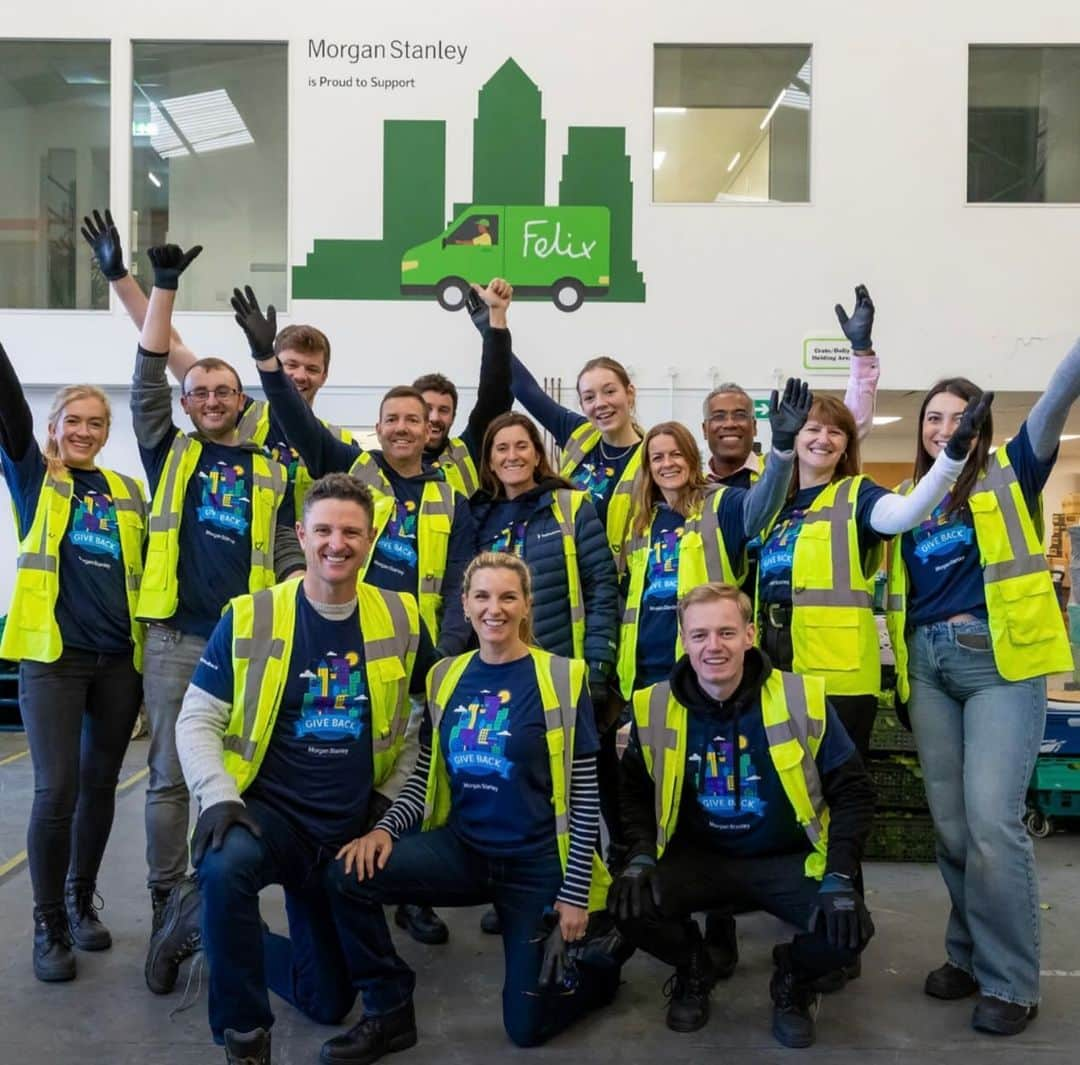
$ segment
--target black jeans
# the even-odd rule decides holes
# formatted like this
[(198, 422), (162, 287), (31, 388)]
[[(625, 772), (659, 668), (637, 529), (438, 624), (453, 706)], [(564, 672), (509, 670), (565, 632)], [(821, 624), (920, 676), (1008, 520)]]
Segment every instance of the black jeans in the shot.
[(829, 946), (821, 920), (813, 932), (806, 931), (820, 884), (804, 874), (805, 854), (733, 859), (703, 850), (681, 846), (677, 842), (660, 857), (655, 874), (661, 902), (657, 908), (648, 897), (642, 917), (619, 923), (619, 928), (634, 944), (668, 964), (685, 968), (701, 946), (701, 935), (692, 913), (724, 909), (765, 911), (799, 928), (791, 943), (792, 966), (797, 980), (805, 983), (853, 963), (860, 951)]
[(119, 773), (142, 698), (142, 678), (135, 669), (131, 654), (107, 655), (67, 648), (54, 663), (23, 661), (20, 665), (20, 708), (34, 769), (34, 796), (27, 836), (27, 849), (35, 906), (62, 905), (65, 879), (95, 883), (112, 824)]

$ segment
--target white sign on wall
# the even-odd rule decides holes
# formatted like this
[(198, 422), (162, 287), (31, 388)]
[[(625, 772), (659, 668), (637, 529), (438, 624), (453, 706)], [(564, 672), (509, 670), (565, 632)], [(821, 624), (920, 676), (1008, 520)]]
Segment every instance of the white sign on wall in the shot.
[(819, 373), (832, 373), (846, 376), (849, 372), (851, 356), (851, 345), (845, 338), (833, 338), (813, 337), (804, 339), (802, 365), (805, 371)]

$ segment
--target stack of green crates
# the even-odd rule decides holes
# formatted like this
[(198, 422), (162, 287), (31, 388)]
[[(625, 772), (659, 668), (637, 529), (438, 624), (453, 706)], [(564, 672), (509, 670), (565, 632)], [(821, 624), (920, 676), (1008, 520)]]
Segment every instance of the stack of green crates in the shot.
[(866, 860), (910, 862), (931, 862), (935, 860), (935, 845), (933, 827), (926, 800), (925, 789), (912, 734), (901, 725), (894, 710), (894, 692), (888, 691), (882, 693), (871, 739), (869, 769), (877, 794), (877, 806), (874, 826), (867, 844), (865, 856)]

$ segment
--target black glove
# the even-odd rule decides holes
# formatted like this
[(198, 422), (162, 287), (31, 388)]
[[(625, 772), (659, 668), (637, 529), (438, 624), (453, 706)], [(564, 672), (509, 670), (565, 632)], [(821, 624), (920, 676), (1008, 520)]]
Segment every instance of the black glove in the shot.
[(853, 351), (864, 351), (872, 349), (872, 341), (871, 337), (875, 311), (873, 302), (865, 285), (858, 285), (855, 289), (856, 302), (851, 316), (847, 315), (841, 304), (835, 305), (835, 312), (844, 334), (851, 344)]
[(466, 309), (473, 323), (482, 336), (487, 334), (490, 328), (490, 311), (487, 305), (470, 286), (465, 303)]
[(167, 244), (149, 248), (147, 254), (153, 268), (154, 278), (154, 287), (165, 290), (177, 291), (179, 277), (203, 249), (201, 245), (197, 245), (185, 253), (177, 244)]
[(611, 885), (608, 896), (608, 910), (619, 920), (638, 918), (642, 915), (646, 891), (650, 894), (654, 905), (660, 906), (659, 886), (655, 879), (656, 860), (648, 855), (638, 855), (627, 865)]
[(567, 947), (562, 935), (558, 913), (546, 913), (541, 922), (541, 934), (543, 938), (543, 954), (538, 980), (538, 987), (542, 990), (563, 990), (568, 982), (572, 980), (573, 969), (567, 955)]
[(769, 419), (772, 432), (772, 447), (778, 451), (789, 451), (793, 449), (796, 436), (807, 420), (814, 398), (808, 384), (797, 378), (789, 378), (785, 387), (782, 401), (776, 390), (772, 391), (770, 402)]
[(850, 878), (836, 873), (825, 875), (820, 888), (817, 901), (811, 912), (808, 929), (813, 934), (820, 919), (825, 921), (827, 939), (830, 946), (857, 950), (864, 946), (874, 934), (874, 925), (861, 895), (856, 891)]
[(235, 319), (247, 336), (252, 357), (258, 360), (268, 359), (274, 355), (274, 342), (277, 334), (276, 323), (276, 311), (273, 305), (268, 305), (265, 317), (250, 286), (246, 286), (243, 294), (237, 287), (230, 302), (235, 312)]
[(106, 208), (104, 221), (96, 208), (92, 217), (84, 216), (81, 232), (84, 238), (90, 246), (103, 276), (110, 282), (119, 280), (127, 276), (128, 270), (124, 267), (122, 248), (118, 231), (115, 225), (110, 211)]
[(994, 392), (982, 392), (977, 400), (968, 403), (957, 427), (946, 445), (945, 450), (948, 457), (957, 460), (966, 458), (973, 442), (978, 435), (982, 426), (987, 420), (994, 397)]
[(216, 851), (220, 849), (229, 831), (235, 826), (241, 826), (257, 838), (261, 837), (261, 830), (258, 824), (248, 813), (244, 804), (239, 801), (227, 801), (212, 805), (202, 812), (197, 821), (191, 847), (191, 855), (192, 865), (197, 868), (208, 848)]

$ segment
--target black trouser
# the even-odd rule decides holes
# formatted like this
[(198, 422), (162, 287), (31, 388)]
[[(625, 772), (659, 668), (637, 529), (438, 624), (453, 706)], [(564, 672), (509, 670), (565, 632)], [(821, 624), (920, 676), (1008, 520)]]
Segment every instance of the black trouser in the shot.
[(821, 883), (804, 873), (805, 854), (747, 858), (733, 858), (676, 844), (662, 855), (655, 872), (660, 904), (658, 908), (648, 896), (642, 917), (619, 922), (620, 931), (635, 945), (676, 968), (688, 967), (692, 957), (703, 948), (700, 932), (691, 914), (705, 910), (763, 910), (801, 929), (791, 941), (791, 963), (797, 981), (804, 984), (852, 964), (861, 951), (829, 946), (821, 920), (813, 932), (806, 931)]
[(27, 836), (27, 848), (35, 905), (44, 907), (63, 903), (65, 878), (94, 884), (113, 822), (116, 788), (120, 769), (142, 698), (142, 682), (130, 654), (105, 655), (69, 648), (53, 664), (24, 661), (20, 664), (20, 708), (34, 769), (34, 796)]
[(601, 814), (607, 829), (610, 843), (609, 860), (616, 870), (621, 867), (625, 850), (619, 807), (619, 759), (617, 751), (618, 730), (625, 721), (629, 719), (630, 707), (617, 690), (617, 681), (612, 680), (607, 691), (594, 701), (594, 709), (599, 736), (599, 750), (597, 756), (597, 772)]
[[(829, 695), (828, 700), (835, 710), (864, 762), (869, 757), (870, 739), (878, 707), (877, 693), (852, 695)], [(768, 612), (762, 619), (761, 630), (761, 645), (775, 668), (790, 672), (793, 667), (793, 652), (790, 622), (791, 609), (782, 607), (778, 608), (774, 605), (771, 612), (777, 620), (786, 619), (785, 623), (778, 626), (770, 621)], [(770, 609), (766, 603), (765, 612)]]

